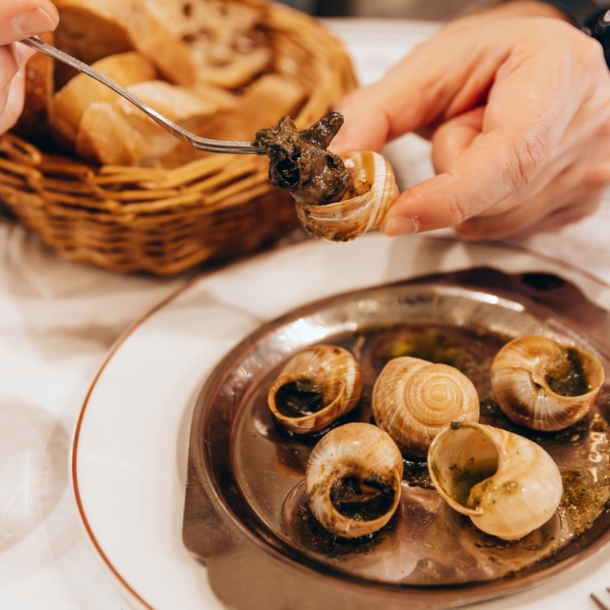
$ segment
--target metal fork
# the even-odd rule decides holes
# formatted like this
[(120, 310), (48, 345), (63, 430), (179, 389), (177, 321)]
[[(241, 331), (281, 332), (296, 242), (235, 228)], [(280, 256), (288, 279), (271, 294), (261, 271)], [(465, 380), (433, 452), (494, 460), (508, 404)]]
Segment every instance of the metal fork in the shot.
[[(610, 606), (607, 605), (603, 603), (602, 602), (595, 594), (591, 593), (590, 595), (592, 599), (595, 603), (600, 609), (601, 610), (610, 610)], [(610, 587), (607, 587), (606, 590), (609, 594), (610, 592)]]
[(35, 38), (31, 37), (20, 41), (21, 43), (72, 67), (105, 85), (138, 107), (163, 128), (179, 140), (188, 144), (199, 150), (218, 153), (237, 154), (255, 154), (260, 155), (264, 154), (261, 150), (247, 142), (222, 141), (199, 137), (179, 126), (143, 102), (112, 80), (86, 64), (62, 51)]

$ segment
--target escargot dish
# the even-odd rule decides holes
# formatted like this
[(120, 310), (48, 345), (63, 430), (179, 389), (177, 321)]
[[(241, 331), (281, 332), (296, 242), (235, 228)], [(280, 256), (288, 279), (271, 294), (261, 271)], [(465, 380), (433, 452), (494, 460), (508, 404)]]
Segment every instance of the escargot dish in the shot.
[(379, 225), (391, 203), (399, 194), (392, 168), (381, 155), (368, 151), (348, 153), (342, 158), (326, 149), (343, 124), (343, 117), (337, 113), (329, 113), (308, 129), (299, 132), (290, 117), (284, 117), (273, 127), (261, 130), (256, 135), (253, 144), (270, 157), (269, 178), (275, 186), (289, 190), (295, 200), (298, 217), (307, 232), (316, 237), (337, 241), (350, 240)]
[(376, 423), (392, 437), (403, 453), (421, 456), (425, 456), (431, 442), (441, 428), (453, 421), (478, 421), (480, 408), (478, 394), (472, 382), (456, 368), (445, 364), (435, 364), (414, 357), (399, 357), (391, 360), (386, 364), (375, 382), (372, 398), (372, 408)]
[(540, 336), (527, 336), (513, 340), (500, 349), (492, 364), (492, 387), (495, 398), (503, 412), (515, 423), (538, 430), (555, 431), (568, 427), (583, 418), (594, 404), (604, 380), (603, 365), (597, 357), (579, 348), (561, 344), (549, 338)]
[(535, 443), (516, 434), (497, 428), (472, 422), (455, 422), (444, 428), (433, 441), (428, 451), (428, 465), (431, 478), (438, 493), (455, 510), (470, 517), (474, 525), (485, 532), (506, 540), (518, 540), (549, 521), (560, 504), (563, 488), (560, 472), (550, 455)]
[(283, 369), (268, 392), (268, 403), (272, 412), (281, 425), (293, 433), (304, 434), (321, 431), (337, 419), (352, 410), (358, 402), (362, 388), (361, 376), (359, 366), (351, 353), (341, 347), (329, 345), (319, 345), (303, 351), (293, 357)]
[(314, 448), (310, 456), (306, 471), (306, 491), (309, 507), (318, 522), (328, 531), (334, 535), (346, 538), (357, 538), (377, 531), (387, 524), (394, 513), (400, 501), (403, 466), (402, 457), (396, 445), (386, 433), (371, 424), (361, 423), (350, 423), (334, 429), (324, 436)]

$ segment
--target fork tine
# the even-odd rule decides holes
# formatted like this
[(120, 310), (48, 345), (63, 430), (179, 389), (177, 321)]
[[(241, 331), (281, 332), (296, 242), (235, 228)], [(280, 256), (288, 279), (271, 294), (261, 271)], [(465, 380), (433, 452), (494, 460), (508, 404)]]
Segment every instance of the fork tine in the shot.
[[(590, 596), (600, 610), (610, 610), (610, 608), (604, 604), (593, 594), (590, 595)], [(608, 590), (610, 593), (610, 587)]]

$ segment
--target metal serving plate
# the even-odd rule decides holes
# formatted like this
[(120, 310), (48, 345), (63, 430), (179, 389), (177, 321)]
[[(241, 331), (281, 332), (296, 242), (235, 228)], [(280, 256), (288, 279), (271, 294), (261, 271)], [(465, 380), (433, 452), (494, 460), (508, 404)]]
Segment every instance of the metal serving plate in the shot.
[[(532, 586), (589, 556), (610, 539), (609, 388), (604, 386), (595, 408), (585, 420), (559, 433), (540, 433), (519, 428), (506, 419), (493, 402), (489, 382), (489, 364), (500, 346), (514, 336), (541, 334), (577, 344), (597, 354), (610, 372), (610, 316), (589, 302), (576, 288), (556, 276), (541, 274), (508, 275), (487, 268), (467, 271), (427, 277), (346, 294), (307, 305), (261, 328), (235, 348), (212, 373), (196, 405), (191, 430), (183, 537), (188, 550), (207, 564), (210, 584), (223, 602), (241, 610), (368, 608), (374, 607), (422, 609), (451, 608), (508, 594)], [(559, 510), (549, 522), (520, 541), (508, 543), (476, 530), (468, 518), (455, 513), (441, 500), (429, 481), (425, 464), (406, 461), (400, 509), (384, 530), (362, 541), (335, 540), (316, 523), (306, 507), (302, 483), (309, 454), (317, 439), (293, 438), (276, 426), (265, 402), (268, 389), (284, 363), (297, 351), (319, 342), (338, 344), (350, 349), (362, 366), (364, 388), (361, 402), (348, 420), (371, 421), (370, 392), (376, 376), (389, 357), (411, 355), (456, 365), (473, 380), (481, 397), (481, 421), (515, 431), (540, 443), (556, 459), (564, 479), (564, 497)]]

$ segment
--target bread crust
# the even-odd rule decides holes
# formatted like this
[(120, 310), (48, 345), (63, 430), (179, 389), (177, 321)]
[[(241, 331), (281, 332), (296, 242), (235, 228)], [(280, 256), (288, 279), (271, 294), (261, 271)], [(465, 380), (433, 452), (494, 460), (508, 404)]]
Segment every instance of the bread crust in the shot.
[[(78, 74), (67, 83), (54, 97), (51, 104), (49, 115), (49, 120), (56, 142), (64, 149), (72, 149), (76, 139), (79, 124), (84, 113), (90, 104), (98, 102), (116, 102), (120, 96), (104, 85), (93, 80), (85, 74)], [(157, 70), (151, 62), (137, 52), (129, 52), (108, 56), (94, 63), (93, 67), (123, 87), (128, 87), (140, 82), (154, 80), (157, 75)]]
[[(114, 102), (93, 103), (85, 111), (80, 122), (76, 140), (76, 151), (79, 156), (97, 163), (108, 165), (148, 165), (158, 163), (164, 156), (169, 154), (179, 145), (179, 141), (154, 122), (145, 114), (125, 99), (121, 98)], [(189, 90), (163, 81), (150, 81), (136, 84), (127, 88), (130, 92), (174, 122), (191, 131), (198, 131), (219, 108), (219, 102), (202, 98)]]
[[(181, 40), (176, 38), (160, 19), (151, 11), (147, 3), (140, 0), (55, 0), (60, 16), (60, 22), (56, 32), (56, 38), (58, 47), (89, 65), (107, 56), (132, 50), (136, 50), (156, 65), (160, 73), (171, 82), (183, 85), (192, 85), (196, 79), (196, 68), (188, 45)], [(63, 86), (75, 73), (62, 67), (57, 74), (57, 86)]]

